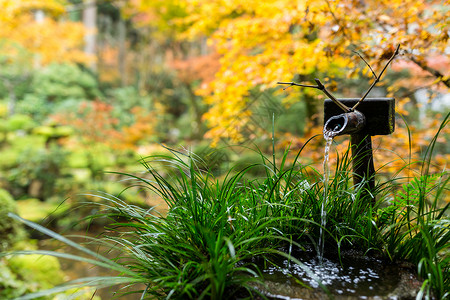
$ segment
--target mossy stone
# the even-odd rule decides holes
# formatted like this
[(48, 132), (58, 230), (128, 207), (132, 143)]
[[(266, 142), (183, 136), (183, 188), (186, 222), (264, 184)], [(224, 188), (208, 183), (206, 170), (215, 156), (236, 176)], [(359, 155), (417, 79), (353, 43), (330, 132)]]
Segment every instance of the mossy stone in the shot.
[(61, 270), (60, 264), (57, 258), (52, 256), (35, 254), (29, 255), (17, 255), (8, 259), (8, 264), (11, 270), (26, 282), (36, 282), (43, 288), (50, 288), (64, 281), (64, 274)]

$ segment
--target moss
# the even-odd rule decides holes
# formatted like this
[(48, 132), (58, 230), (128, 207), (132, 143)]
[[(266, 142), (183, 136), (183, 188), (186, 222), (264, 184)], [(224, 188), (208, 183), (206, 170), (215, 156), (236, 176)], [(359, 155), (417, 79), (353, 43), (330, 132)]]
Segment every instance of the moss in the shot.
[[(65, 276), (60, 267), (58, 259), (54, 257), (35, 254), (33, 255), (19, 255), (11, 257), (7, 259), (0, 259), (0, 299), (13, 299), (27, 294), (52, 288), (56, 285), (63, 282)], [(68, 299), (85, 300), (100, 300), (100, 297), (93, 295), (95, 291), (93, 288), (77, 288), (62, 293), (54, 294), (38, 298), (42, 300)]]
[(57, 258), (52, 256), (35, 254), (29, 255), (20, 255), (14, 256), (8, 259), (8, 264), (11, 270), (22, 280), (29, 283), (34, 282), (42, 288), (50, 288), (64, 281), (64, 274), (61, 270), (60, 264)]
[[(54, 286), (62, 283), (66, 280), (66, 276), (61, 269), (59, 261), (56, 257), (36, 254), (29, 255), (20, 255), (10, 256), (6, 258), (0, 258), (0, 299), (13, 299), (35, 292), (53, 288)], [(50, 294), (47, 296), (39, 297), (40, 300), (72, 299), (79, 300), (100, 300), (98, 296), (92, 297), (96, 289), (88, 288), (74, 289), (56, 294)], [(13, 249), (20, 250), (37, 250), (36, 240), (25, 240), (19, 242), (14, 245)]]
[(12, 299), (17, 297), (25, 293), (27, 289), (24, 282), (18, 279), (16, 275), (10, 269), (6, 263), (6, 259), (0, 259), (0, 299)]
[(43, 202), (38, 199), (32, 198), (21, 200), (17, 200), (17, 206), (18, 214), (23, 218), (35, 222), (39, 222), (50, 215), (52, 213), (56, 211), (60, 203)]
[(25, 230), (23, 228), (18, 222), (12, 219), (8, 216), (8, 212), (17, 213), (16, 203), (10, 194), (4, 189), (0, 189), (0, 252), (4, 251), (11, 247), (14, 243), (26, 238)]

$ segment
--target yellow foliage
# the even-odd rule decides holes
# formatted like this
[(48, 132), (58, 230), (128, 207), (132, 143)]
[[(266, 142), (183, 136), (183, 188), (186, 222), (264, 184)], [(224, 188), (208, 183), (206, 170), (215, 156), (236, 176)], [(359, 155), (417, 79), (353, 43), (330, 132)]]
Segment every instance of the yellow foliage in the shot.
[[(319, 39), (308, 40), (301, 21), (306, 17), (306, 2), (299, 2), (293, 7), (286, 1), (247, 1), (243, 2), (235, 1), (212, 1), (205, 4), (198, 1), (188, 1), (190, 12), (187, 22), (192, 22), (186, 34), (190, 36), (201, 33), (208, 33), (212, 27), (216, 29), (210, 41), (221, 55), (221, 69), (216, 75), (214, 81), (196, 92), (206, 97), (204, 101), (212, 107), (204, 116), (211, 130), (205, 136), (216, 142), (223, 137), (229, 138), (235, 142), (243, 141), (242, 129), (246, 128), (250, 115), (249, 109), (250, 100), (247, 96), (249, 90), (256, 87), (262, 90), (276, 86), (276, 82), (282, 80), (291, 80), (295, 74), (309, 74), (328, 71), (344, 66), (349, 63), (347, 59), (327, 59)], [(206, 13), (218, 13), (217, 18), (203, 18)], [(297, 33), (293, 32), (292, 24), (299, 24)]]
[(42, 10), (53, 15), (58, 15), (62, 14), (65, 10), (64, 5), (66, 1), (50, 0), (0, 0), (1, 13), (0, 14), (0, 22), (9, 22), (14, 21), (15, 18), (23, 14), (26, 14), (38, 9)]
[[(299, 1), (277, 0), (264, 1), (248, 0), (193, 0), (179, 1), (173, 0), (166, 7), (177, 7), (184, 12), (170, 20), (183, 29), (177, 37), (190, 39), (204, 35), (209, 36), (209, 43), (222, 55), (221, 62), (222, 67), (211, 83), (202, 86), (196, 93), (205, 97), (211, 108), (204, 117), (211, 129), (206, 136), (216, 140), (225, 137), (238, 141), (244, 138), (240, 132), (249, 119), (248, 105), (250, 100), (247, 96), (249, 89), (264, 89), (276, 86), (276, 81), (290, 81), (295, 74), (310, 75), (317, 73), (337, 74), (339, 69), (354, 67), (355, 57), (350, 50), (358, 50), (375, 62), (375, 68), (382, 64), (391, 54), (396, 44), (401, 44), (405, 56), (420, 59), (431, 53), (442, 53), (447, 46), (445, 33), (449, 23), (441, 1), (391, 0), (372, 0), (361, 2), (349, 0), (324, 1), (308, 0)], [(160, 1), (151, 5), (152, 1), (134, 1), (148, 4), (144, 8), (154, 16), (168, 16), (167, 10), (161, 13), (164, 5)], [(406, 113), (401, 105), (401, 112)]]
[[(449, 76), (445, 63), (433, 67), (429, 58), (440, 55), (449, 58), (445, 51), (448, 46), (448, 30), (450, 23), (447, 9), (440, 0), (421, 1), (413, 0), (369, 0), (365, 1), (343, 0), (301, 0), (297, 1), (279, 0), (170, 0), (164, 1), (132, 0), (139, 13), (147, 15), (146, 24), (155, 24), (161, 29), (172, 26), (169, 31), (172, 37), (191, 40), (200, 37), (208, 36), (208, 45), (220, 54), (220, 68), (213, 79), (200, 85), (196, 93), (203, 97), (210, 110), (203, 116), (210, 129), (205, 135), (215, 143), (224, 137), (238, 143), (250, 137), (246, 132), (254, 132), (250, 107), (254, 99), (249, 96), (249, 91), (256, 92), (276, 87), (278, 81), (292, 81), (297, 74), (313, 82), (315, 74), (321, 74), (325, 77), (354, 77), (361, 73), (370, 78), (372, 73), (351, 50), (360, 52), (378, 73), (392, 54), (397, 44), (401, 44), (401, 53), (388, 69), (398, 70), (405, 64), (411, 71), (412, 78), (399, 80), (386, 86), (389, 97), (396, 97), (397, 113), (407, 117), (410, 100), (404, 90), (413, 90), (434, 82), (436, 87), (448, 91), (443, 83)], [(409, 137), (407, 129), (399, 123), (393, 136), (374, 137), (375, 162), (391, 162), (385, 169), (390, 171), (404, 166), (409, 150)], [(322, 128), (309, 122), (304, 138), (296, 138), (292, 134), (278, 135), (279, 147), (283, 148), (290, 143), (299, 149), (308, 138), (316, 135), (301, 156), (305, 163), (317, 163), (319, 168), (323, 157), (323, 147)], [(438, 124), (431, 123), (419, 128), (411, 128), (412, 139), (411, 159), (418, 159), (430, 141)], [(291, 89), (283, 93), (288, 95), (283, 102), (289, 104), (301, 98), (300, 93), (316, 98), (320, 106), (324, 96), (312, 89)], [(338, 137), (338, 153), (345, 151), (348, 145), (348, 137)], [(442, 155), (435, 157), (436, 170), (450, 157)], [(431, 66), (444, 75), (429, 79), (434, 76), (426, 69)], [(360, 96), (344, 94), (344, 97)], [(334, 152), (330, 160), (336, 159)]]
[[(61, 15), (64, 11), (63, 1), (53, 0), (23, 0), (19, 1), (9, 0), (0, 0), (0, 40), (7, 40), (16, 43), (30, 52), (36, 55), (36, 60), (40, 65), (44, 65), (54, 62), (66, 62), (87, 63), (93, 59), (85, 54), (81, 48), (84, 42), (85, 29), (82, 23), (65, 20), (56, 20), (52, 18)], [(32, 12), (37, 9), (43, 10), (47, 16), (41, 21), (36, 20)]]

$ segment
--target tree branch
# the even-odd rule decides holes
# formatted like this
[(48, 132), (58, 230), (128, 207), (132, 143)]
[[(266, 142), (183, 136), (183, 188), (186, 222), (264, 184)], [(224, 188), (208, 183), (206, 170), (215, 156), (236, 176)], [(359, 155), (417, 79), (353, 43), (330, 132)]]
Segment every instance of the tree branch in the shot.
[(351, 109), (342, 103), (329, 92), (319, 79), (314, 79), (317, 84), (317, 86), (313, 85), (297, 84), (299, 83), (289, 82), (277, 82), (277, 84), (281, 84), (288, 85), (287, 87), (282, 90), (284, 90), (291, 86), (297, 86), (311, 88), (319, 89), (320, 90), (326, 95), (339, 107), (345, 112), (347, 112), (351, 111)]
[(351, 51), (353, 52), (359, 56), (369, 68), (371, 71), (375, 79), (378, 77), (368, 62), (364, 59), (360, 53), (354, 50)]
[[(450, 88), (450, 78), (448, 78), (444, 80), (441, 80), (446, 76), (437, 70), (430, 67), (425, 63), (424, 62), (419, 60), (413, 56), (412, 55), (407, 57), (409, 58), (409, 59), (423, 70), (428, 72), (438, 79), (440, 79), (443, 84), (449, 88)], [(377, 23), (386, 33), (390, 31), (384, 26), (378, 22)]]
[(359, 105), (368, 95), (373, 88), (379, 81), (381, 77), (387, 68), (388, 66), (397, 55), (398, 55), (400, 47), (400, 44), (399, 44), (391, 57), (382, 70), (378, 76), (375, 75), (375, 80), (363, 96), (351, 109), (351, 110), (355, 110)]
[(318, 88), (317, 86), (309, 85), (300, 84), (292, 82), (277, 82), (277, 84), (288, 85), (290, 85), (282, 89), (285, 90), (290, 87), (292, 86), (296, 86), (312, 88)]
[(443, 84), (450, 88), (450, 78), (448, 78), (444, 80), (442, 79), (446, 76), (445, 75), (439, 72), (439, 71), (428, 66), (425, 62), (421, 61), (420, 61), (414, 57), (410, 56), (409, 59), (422, 69), (428, 72), (438, 79), (440, 79)]

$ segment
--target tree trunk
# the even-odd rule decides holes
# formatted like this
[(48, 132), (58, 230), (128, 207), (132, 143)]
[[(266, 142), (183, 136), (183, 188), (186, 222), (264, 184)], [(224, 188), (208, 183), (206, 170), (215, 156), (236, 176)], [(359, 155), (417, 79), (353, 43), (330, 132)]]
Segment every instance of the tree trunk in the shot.
[(118, 65), (120, 77), (121, 85), (122, 87), (126, 85), (127, 81), (126, 66), (126, 25), (125, 21), (121, 16), (119, 21), (117, 25), (118, 35)]
[[(45, 18), (45, 14), (43, 10), (36, 10), (34, 13), (34, 18), (36, 23), (40, 24), (43, 23), (43, 22)], [(41, 67), (42, 63), (41, 55), (39, 53), (35, 53), (33, 59), (33, 63), (34, 69), (38, 69)]]
[[(96, 0), (84, 0), (84, 4), (85, 4), (83, 12), (83, 23), (87, 31), (84, 38), (85, 42), (84, 52), (92, 57), (96, 57), (96, 39), (97, 31), (96, 33), (97, 28), (96, 24), (97, 14)], [(89, 66), (94, 70), (96, 70), (96, 64), (94, 59)]]
[(184, 83), (185, 87), (187, 90), (189, 94), (189, 99), (191, 106), (193, 114), (193, 119), (195, 123), (195, 126), (192, 131), (192, 138), (199, 140), (203, 137), (204, 131), (204, 126), (202, 118), (203, 114), (203, 112), (198, 99), (189, 83)]
[(317, 126), (321, 125), (320, 119), (319, 116), (319, 104), (320, 102), (315, 99), (314, 98), (307, 95), (304, 95), (305, 104), (306, 108), (306, 112), (307, 118), (311, 123), (314, 127)]

